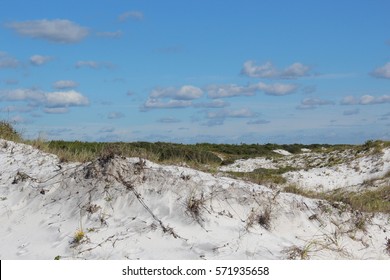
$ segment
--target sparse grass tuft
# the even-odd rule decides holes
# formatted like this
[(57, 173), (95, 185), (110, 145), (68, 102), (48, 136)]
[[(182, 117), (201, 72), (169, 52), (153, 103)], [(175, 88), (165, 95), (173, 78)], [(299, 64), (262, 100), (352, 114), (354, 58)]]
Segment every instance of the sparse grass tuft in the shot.
[(258, 220), (259, 224), (266, 229), (269, 230), (271, 225), (271, 212), (269, 208), (267, 208), (259, 215)]
[(201, 217), (205, 202), (204, 196), (202, 193), (199, 197), (195, 194), (194, 190), (193, 192), (191, 192), (186, 201), (186, 211), (195, 221), (199, 223), (202, 221)]
[(308, 244), (301, 248), (297, 246), (293, 246), (283, 251), (287, 253), (287, 259), (292, 260), (305, 260), (309, 259), (309, 254), (312, 243), (309, 243)]
[(390, 238), (386, 238), (385, 250), (390, 256)]
[(246, 229), (248, 229), (252, 227), (257, 224), (268, 230), (270, 230), (271, 226), (271, 211), (269, 207), (267, 207), (261, 212), (255, 211), (253, 208), (252, 210), (248, 217), (246, 221)]
[(80, 229), (76, 231), (74, 236), (73, 238), (73, 242), (71, 243), (75, 244), (79, 244), (82, 241), (85, 236), (85, 234), (83, 230), (81, 229)]

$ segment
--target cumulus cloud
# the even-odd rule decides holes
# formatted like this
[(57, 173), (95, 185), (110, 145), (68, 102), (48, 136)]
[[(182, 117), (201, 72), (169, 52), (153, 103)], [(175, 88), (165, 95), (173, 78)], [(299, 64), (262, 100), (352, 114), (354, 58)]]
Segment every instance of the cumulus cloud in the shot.
[(384, 66), (376, 68), (376, 69), (370, 74), (375, 77), (380, 78), (390, 79), (390, 62), (389, 62), (384, 65)]
[(245, 62), (241, 71), (241, 73), (250, 77), (265, 78), (272, 78), (278, 76), (279, 74), (275, 67), (274, 66), (271, 62), (266, 62), (265, 64), (261, 65), (255, 65), (255, 62), (250, 60)]
[(79, 42), (87, 36), (89, 32), (87, 28), (81, 26), (71, 21), (63, 19), (59, 19), (51, 20), (44, 19), (42, 20), (37, 20), (18, 22), (14, 22), (6, 24), (6, 28), (7, 27), (14, 30), (20, 35), (32, 38), (42, 39), (57, 43), (75, 43)]
[(139, 20), (139, 21), (144, 19), (144, 14), (142, 12), (138, 11), (128, 11), (118, 16), (118, 20), (122, 22), (129, 20), (127, 19)]
[(262, 82), (253, 85), (243, 86), (239, 86), (235, 84), (223, 85), (211, 85), (207, 87), (208, 93), (208, 97), (213, 99), (218, 98), (224, 98), (242, 96), (254, 96), (257, 91), (262, 91), (268, 95), (281, 96), (293, 93), (298, 87), (297, 85), (293, 84), (283, 84), (279, 83), (271, 84), (266, 84)]
[(306, 76), (310, 75), (310, 67), (301, 63), (297, 62), (281, 70), (277, 69), (271, 62), (267, 62), (261, 65), (257, 65), (254, 61), (250, 60), (245, 62), (241, 71), (242, 74), (250, 77), (261, 78), (271, 78), (288, 79), (292, 79)]
[(123, 113), (119, 112), (110, 112), (107, 117), (109, 118), (107, 119), (119, 119), (125, 117), (125, 115)]
[(67, 112), (67, 107), (84, 106), (89, 105), (89, 101), (87, 97), (84, 96), (80, 93), (73, 90), (69, 91), (51, 92), (47, 93), (40, 90), (34, 89), (14, 89), (12, 90), (0, 91), (0, 101), (13, 101), (28, 102), (29, 106), (37, 107), (43, 105), (45, 112), (50, 113), (62, 113)]
[(20, 64), (18, 60), (10, 56), (5, 52), (1, 52), (0, 50), (0, 69), (13, 68), (17, 68)]
[(84, 96), (78, 92), (77, 92), (73, 90), (69, 90), (71, 91), (61, 92), (56, 92), (46, 93), (45, 95), (46, 99), (45, 102), (45, 106), (51, 108), (79, 106), (85, 106), (89, 105), (89, 100)]
[(161, 88), (155, 89), (151, 92), (150, 97), (150, 98), (154, 99), (165, 98), (171, 98), (175, 100), (191, 100), (196, 99), (202, 97), (203, 93), (203, 92), (200, 88), (189, 85), (185, 85), (178, 89), (174, 88), (175, 87)]
[(207, 90), (208, 92), (208, 97), (214, 99), (219, 98), (223, 98), (241, 96), (254, 96), (257, 89), (256, 87), (248, 86), (239, 86), (235, 84), (230, 84), (228, 85), (212, 85), (208, 86)]
[(53, 59), (51, 58), (53, 57), (47, 56), (38, 55), (34, 55), (30, 57), (30, 64), (34, 65), (35, 66), (39, 66), (44, 64)]
[(278, 83), (272, 84), (266, 84), (261, 82), (257, 84), (257, 88), (260, 90), (264, 91), (264, 93), (268, 95), (281, 96), (293, 93), (298, 87), (297, 85), (293, 84), (282, 84)]
[(390, 103), (390, 95), (385, 95), (377, 97), (370, 95), (364, 95), (360, 97), (350, 96), (348, 96), (344, 97), (340, 103), (342, 104), (340, 105), (368, 105), (381, 104)]
[(190, 85), (186, 85), (179, 88), (172, 87), (162, 88), (156, 88), (150, 93), (148, 98), (141, 108), (140, 107), (141, 111), (146, 111), (150, 109), (178, 108), (192, 107), (193, 103), (192, 100), (197, 99), (203, 96), (203, 92), (200, 88)]
[(54, 88), (59, 89), (68, 89), (77, 87), (78, 85), (79, 84), (74, 81), (70, 80), (58, 80), (60, 81), (56, 81), (53, 85)]

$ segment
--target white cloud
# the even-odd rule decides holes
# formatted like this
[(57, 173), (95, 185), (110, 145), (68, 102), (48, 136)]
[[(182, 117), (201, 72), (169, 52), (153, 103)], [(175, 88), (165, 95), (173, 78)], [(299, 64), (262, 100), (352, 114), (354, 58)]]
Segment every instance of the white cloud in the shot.
[(383, 78), (390, 79), (390, 62), (389, 62), (384, 65), (384, 66), (376, 68), (371, 74), (373, 76), (379, 78)]
[(20, 64), (18, 60), (10, 56), (5, 52), (1, 52), (0, 50), (0, 69), (13, 68), (17, 68)]
[[(72, 90), (71, 91), (53, 92), (46, 93), (40, 90), (34, 89), (14, 89), (12, 90), (6, 90), (0, 91), (0, 101), (9, 101), (28, 102), (29, 108), (43, 106), (45, 111), (49, 113), (67, 112), (67, 107), (82, 106), (86, 106), (90, 104), (88, 98), (77, 92)], [(51, 110), (53, 108), (58, 110)]]
[(356, 97), (352, 96), (348, 96), (344, 97), (340, 103), (342, 104), (340, 105), (355, 105), (359, 103), (359, 101)]
[(71, 91), (61, 92), (55, 92), (47, 93), (45, 94), (46, 98), (45, 102), (45, 106), (49, 108), (62, 107), (81, 106), (85, 106), (89, 105), (89, 99), (84, 96), (78, 92), (77, 92), (73, 90), (69, 90)]
[(298, 87), (297, 85), (293, 84), (282, 84), (278, 83), (272, 84), (266, 84), (261, 82), (257, 84), (257, 88), (260, 90), (264, 91), (267, 95), (281, 96), (293, 93)]
[(287, 78), (291, 78), (302, 77), (307, 75), (310, 69), (311, 68), (307, 66), (302, 64), (303, 63), (293, 63), (293, 64), (287, 67), (281, 74), (281, 76)]
[(123, 22), (129, 19), (130, 18), (136, 20), (143, 20), (144, 18), (144, 14), (142, 12), (138, 11), (128, 11), (118, 16), (118, 20), (122, 22)]
[(192, 101), (188, 100), (174, 100), (162, 101), (161, 99), (149, 98), (148, 98), (141, 108), (141, 111), (145, 111), (151, 109), (158, 109), (177, 108), (182, 108), (191, 107), (192, 105)]
[(20, 22), (14, 22), (6, 24), (7, 27), (12, 29), (21, 35), (33, 38), (37, 38), (46, 40), (57, 43), (75, 43), (79, 42), (87, 36), (89, 32), (88, 29), (68, 20), (60, 19), (50, 20), (45, 19), (41, 20), (36, 20)]
[(230, 84), (228, 85), (212, 85), (208, 86), (207, 90), (208, 92), (208, 97), (214, 99), (219, 98), (223, 98), (241, 96), (254, 96), (257, 89), (256, 87), (248, 86), (247, 87), (243, 86), (239, 86), (235, 84)]
[(377, 97), (375, 97), (371, 95), (365, 95), (360, 97), (348, 96), (344, 97), (340, 103), (343, 105), (366, 105), (381, 104), (390, 103), (390, 95), (385, 95)]
[(171, 98), (175, 100), (191, 100), (196, 99), (202, 97), (203, 93), (203, 92), (200, 88), (189, 85), (185, 85), (178, 89), (174, 88), (174, 87), (154, 89), (150, 94), (150, 98), (154, 99), (165, 98)]
[(301, 63), (297, 62), (289, 66), (282, 70), (277, 69), (271, 62), (267, 62), (262, 65), (256, 65), (255, 61), (250, 60), (244, 63), (241, 73), (245, 75), (250, 77), (261, 78), (271, 78), (288, 79), (292, 79), (306, 76), (310, 75), (310, 67)]
[(302, 100), (300, 105), (296, 108), (300, 110), (311, 109), (315, 109), (319, 106), (329, 105), (333, 105), (335, 104), (333, 101), (321, 99), (322, 98), (306, 98)]
[(376, 98), (373, 96), (369, 95), (365, 95), (361, 97), (360, 98), (359, 104), (364, 105), (366, 105), (376, 103)]
[(15, 89), (11, 90), (6, 90), (0, 91), (0, 100), (3, 101), (23, 101), (34, 102), (43, 103), (45, 99), (45, 95), (42, 91), (34, 89)]
[(59, 89), (65, 89), (74, 88), (78, 86), (78, 83), (74, 82), (76, 81), (68, 80), (58, 80), (60, 81), (56, 81), (53, 85), (54, 88)]
[(255, 62), (250, 60), (251, 61), (246, 61), (243, 66), (241, 73), (250, 77), (265, 78), (272, 78), (277, 76), (278, 72), (271, 62), (267, 62), (264, 64), (259, 66), (254, 64), (256, 63)]
[(222, 98), (242, 96), (251, 96), (255, 95), (256, 91), (262, 91), (266, 94), (270, 95), (281, 96), (289, 94), (294, 92), (298, 87), (297, 85), (293, 84), (283, 84), (279, 83), (271, 84), (266, 84), (261, 82), (253, 85), (243, 86), (239, 86), (234, 84), (224, 85), (211, 85), (207, 87), (208, 93), (208, 97), (213, 99), (218, 98)]
[(34, 55), (30, 57), (30, 63), (35, 66), (39, 66), (44, 64), (49, 61), (53, 59), (49, 56), (35, 55)]

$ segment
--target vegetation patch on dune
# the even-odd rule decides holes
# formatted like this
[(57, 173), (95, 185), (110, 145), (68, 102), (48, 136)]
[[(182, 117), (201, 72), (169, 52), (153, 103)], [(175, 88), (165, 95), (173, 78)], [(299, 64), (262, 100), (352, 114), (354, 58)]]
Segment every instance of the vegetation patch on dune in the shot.
[(317, 192), (309, 190), (305, 190), (294, 185), (290, 185), (284, 188), (285, 193), (286, 192), (292, 193), (311, 198), (323, 199), (328, 201), (332, 203), (342, 203), (346, 205), (351, 207), (351, 209), (363, 212), (375, 212), (390, 213), (390, 186), (386, 186), (373, 190), (369, 190), (361, 192), (354, 192), (342, 190), (340, 189), (329, 192)]

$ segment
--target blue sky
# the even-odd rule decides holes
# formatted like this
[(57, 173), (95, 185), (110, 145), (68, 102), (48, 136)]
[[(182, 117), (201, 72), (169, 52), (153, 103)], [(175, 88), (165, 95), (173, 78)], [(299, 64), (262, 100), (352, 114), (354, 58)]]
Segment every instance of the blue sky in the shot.
[(13, 122), (26, 138), (36, 138), (93, 141), (167, 141), (187, 143), (205, 142), (226, 143), (361, 143), (369, 139), (390, 140), (390, 4), (388, 0), (335, 1), (230, 0), (198, 1), (175, 0), (157, 1), (143, 0), (47, 1), (0, 0), (0, 118)]

